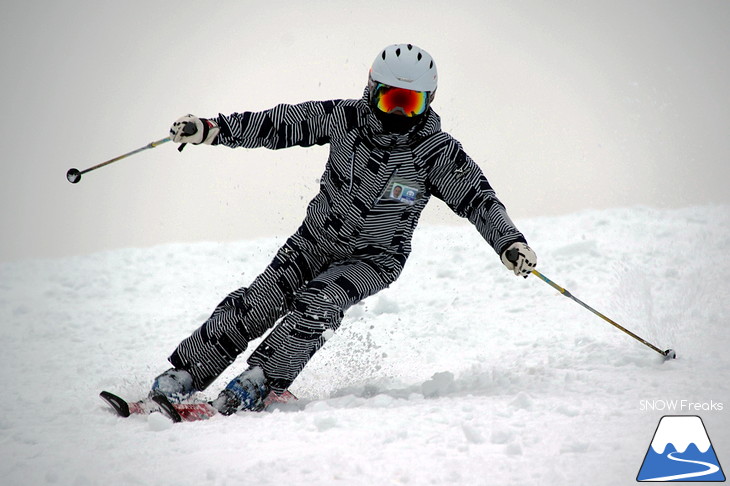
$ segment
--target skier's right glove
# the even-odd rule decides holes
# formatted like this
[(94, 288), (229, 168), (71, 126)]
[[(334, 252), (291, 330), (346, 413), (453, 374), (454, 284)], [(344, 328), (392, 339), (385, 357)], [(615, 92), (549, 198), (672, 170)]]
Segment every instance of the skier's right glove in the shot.
[(220, 129), (215, 121), (203, 118), (199, 118), (191, 114), (181, 117), (175, 121), (170, 129), (170, 138), (174, 143), (211, 144), (214, 142), (220, 131)]
[(522, 275), (525, 279), (536, 266), (537, 258), (535, 252), (526, 244), (522, 242), (515, 242), (508, 247), (501, 255), (501, 259), (503, 263), (508, 269), (513, 271), (515, 275)]

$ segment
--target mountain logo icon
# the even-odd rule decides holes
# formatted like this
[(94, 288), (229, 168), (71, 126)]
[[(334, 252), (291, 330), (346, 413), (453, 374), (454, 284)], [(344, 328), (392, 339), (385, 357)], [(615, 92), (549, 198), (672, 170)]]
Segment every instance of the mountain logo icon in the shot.
[(715, 482), (724, 482), (726, 478), (710, 440), (703, 422), (699, 416), (664, 416), (660, 420), (637, 477), (638, 482), (692, 481)]

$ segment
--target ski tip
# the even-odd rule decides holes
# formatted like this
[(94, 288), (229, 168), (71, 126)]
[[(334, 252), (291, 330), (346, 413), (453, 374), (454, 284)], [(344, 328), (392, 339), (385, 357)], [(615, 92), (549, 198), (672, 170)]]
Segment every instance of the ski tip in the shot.
[(676, 359), (677, 357), (676, 352), (672, 349), (668, 349), (664, 351), (664, 360), (666, 361), (672, 359)]
[(129, 405), (124, 399), (107, 391), (102, 391), (99, 395), (102, 399), (114, 409), (118, 415), (125, 418), (130, 416), (130, 412)]
[(156, 395), (151, 397), (152, 401), (153, 401), (159, 405), (162, 413), (175, 423), (182, 422), (182, 418), (180, 414), (176, 409), (174, 405), (165, 397), (161, 395)]

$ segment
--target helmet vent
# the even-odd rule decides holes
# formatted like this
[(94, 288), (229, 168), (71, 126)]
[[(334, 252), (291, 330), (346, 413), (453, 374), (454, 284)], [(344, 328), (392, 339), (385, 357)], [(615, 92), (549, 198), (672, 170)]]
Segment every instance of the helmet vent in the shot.
[(400, 48), (397, 48), (395, 52), (398, 57), (400, 56), (401, 52)]
[(386, 53), (385, 49), (382, 53), (382, 59), (385, 60), (386, 58)]
[(432, 69), (434, 66), (433, 59), (430, 63), (430, 65), (429, 69)]
[(422, 58), (423, 57), (421, 53), (419, 52), (417, 56), (417, 60), (420, 61)]
[(409, 51), (412, 50), (413, 46), (414, 45), (408, 44), (407, 47)]

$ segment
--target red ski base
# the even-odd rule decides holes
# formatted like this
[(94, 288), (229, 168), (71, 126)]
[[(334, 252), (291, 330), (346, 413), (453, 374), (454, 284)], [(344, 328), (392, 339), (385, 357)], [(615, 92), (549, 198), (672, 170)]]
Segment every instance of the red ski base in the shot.
[[(127, 417), (133, 414), (146, 415), (156, 412), (159, 412), (169, 416), (170, 414), (158, 403), (150, 399), (146, 399), (135, 402), (128, 402), (120, 397), (104, 390), (99, 395), (107, 404), (111, 406), (118, 415), (123, 417)], [(206, 402), (196, 402), (192, 403), (180, 403), (170, 404), (179, 417), (180, 421), (195, 421), (206, 420), (218, 413), (216, 409)], [(265, 408), (278, 403), (286, 403), (298, 400), (292, 393), (286, 391), (279, 395), (272, 392), (265, 400)]]

